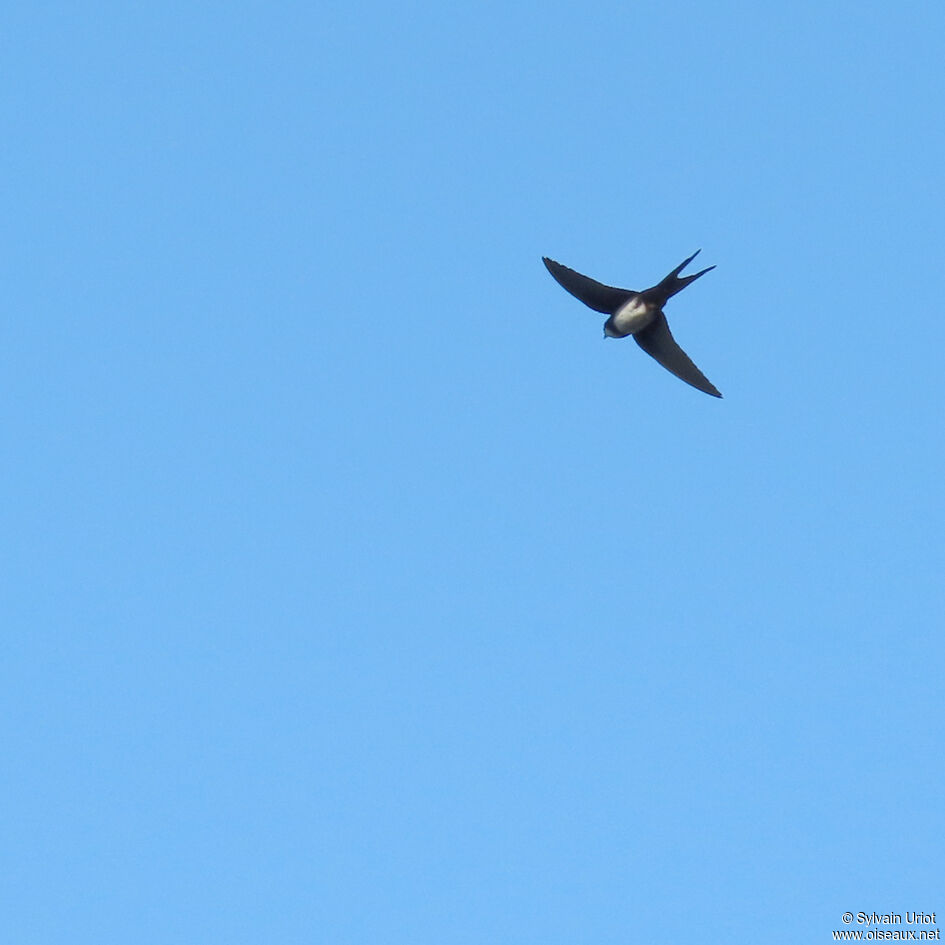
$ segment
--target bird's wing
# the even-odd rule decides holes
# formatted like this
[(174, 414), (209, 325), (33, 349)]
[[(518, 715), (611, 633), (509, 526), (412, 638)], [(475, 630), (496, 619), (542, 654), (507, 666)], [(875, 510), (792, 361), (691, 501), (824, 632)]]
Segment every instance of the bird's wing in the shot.
[(692, 386), (715, 397), (723, 396), (702, 373), (675, 341), (670, 331), (665, 315), (661, 312), (651, 324), (633, 335), (639, 346), (669, 371)]
[(607, 286), (556, 262), (546, 257), (542, 257), (546, 267), (555, 280), (568, 292), (596, 311), (607, 314), (611, 314), (636, 293), (630, 290)]

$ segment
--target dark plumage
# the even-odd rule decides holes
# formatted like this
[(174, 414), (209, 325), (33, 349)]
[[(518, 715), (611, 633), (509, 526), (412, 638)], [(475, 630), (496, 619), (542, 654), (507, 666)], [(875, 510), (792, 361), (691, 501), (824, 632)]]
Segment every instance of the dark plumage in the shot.
[(698, 255), (698, 251), (678, 266), (656, 285), (641, 292), (608, 286), (545, 257), (542, 261), (556, 281), (568, 292), (594, 310), (609, 316), (604, 325), (604, 336), (618, 338), (632, 335), (640, 347), (672, 373), (692, 386), (719, 399), (721, 394), (678, 345), (672, 335), (662, 309), (668, 300), (698, 278), (716, 267), (712, 266), (686, 277), (678, 274)]

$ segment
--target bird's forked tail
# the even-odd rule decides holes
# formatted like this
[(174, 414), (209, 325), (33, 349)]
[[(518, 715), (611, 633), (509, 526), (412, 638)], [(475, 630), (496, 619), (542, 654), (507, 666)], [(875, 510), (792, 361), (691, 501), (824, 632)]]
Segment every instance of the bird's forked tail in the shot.
[(701, 250), (697, 251), (685, 260), (664, 278), (659, 284), (648, 290), (646, 294), (650, 295), (662, 305), (671, 297), (681, 291), (691, 283), (716, 267), (713, 265), (692, 275), (680, 277), (679, 273), (690, 263)]

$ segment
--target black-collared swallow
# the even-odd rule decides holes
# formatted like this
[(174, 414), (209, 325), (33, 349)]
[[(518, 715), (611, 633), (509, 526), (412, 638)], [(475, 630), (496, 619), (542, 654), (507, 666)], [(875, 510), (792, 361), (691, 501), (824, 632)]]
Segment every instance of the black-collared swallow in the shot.
[(669, 371), (692, 386), (710, 395), (721, 398), (721, 394), (690, 359), (674, 340), (662, 309), (668, 300), (698, 278), (716, 267), (711, 266), (692, 275), (680, 277), (679, 273), (698, 255), (698, 250), (656, 285), (641, 292), (607, 286), (556, 262), (546, 257), (542, 257), (544, 264), (553, 277), (564, 289), (591, 308), (609, 316), (604, 325), (604, 337), (621, 338), (632, 335), (639, 346)]

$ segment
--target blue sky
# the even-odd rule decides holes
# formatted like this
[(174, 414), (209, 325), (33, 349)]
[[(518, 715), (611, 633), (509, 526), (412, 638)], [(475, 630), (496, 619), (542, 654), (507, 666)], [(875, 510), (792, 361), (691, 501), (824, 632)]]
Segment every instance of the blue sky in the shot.
[[(844, 911), (944, 911), (943, 450), (943, 6), (930, 3), (663, 3), (319, 3), (10, 4), (0, 18), (4, 315), (0, 348), (3, 526), (0, 718), (4, 938), (19, 943), (317, 943), (828, 942)], [(545, 254), (609, 283), (644, 288), (697, 249), (715, 270), (668, 304), (675, 337), (726, 397), (717, 402), (674, 379), (629, 341), (603, 341), (600, 317), (561, 291), (540, 265)]]

